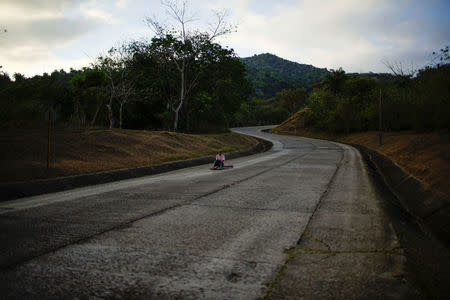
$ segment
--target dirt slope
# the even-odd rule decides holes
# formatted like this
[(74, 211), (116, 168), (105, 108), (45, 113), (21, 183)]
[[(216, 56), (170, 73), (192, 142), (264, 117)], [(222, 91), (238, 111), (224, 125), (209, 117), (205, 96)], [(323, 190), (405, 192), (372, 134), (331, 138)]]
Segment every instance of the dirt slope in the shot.
[(115, 130), (100, 129), (86, 131), (58, 130), (52, 135), (51, 152), (51, 168), (47, 170), (47, 130), (11, 130), (0, 132), (0, 182), (16, 181), (55, 177), (134, 167), (154, 165), (165, 162), (206, 156), (211, 155), (211, 161), (220, 147), (226, 153), (249, 149), (258, 142), (253, 138), (233, 133), (210, 135), (196, 135), (159, 131)]
[(298, 112), (292, 116), (282, 124), (273, 130), (274, 133), (286, 134), (317, 138), (333, 140), (346, 143), (359, 144), (375, 150), (387, 156), (398, 164), (406, 171), (420, 180), (432, 188), (450, 195), (450, 186), (448, 183), (450, 176), (450, 144), (448, 132), (439, 132), (418, 134), (411, 132), (392, 132), (384, 133), (383, 138), (383, 145), (379, 146), (378, 132), (365, 132), (346, 135), (334, 136), (304, 128), (303, 110)]

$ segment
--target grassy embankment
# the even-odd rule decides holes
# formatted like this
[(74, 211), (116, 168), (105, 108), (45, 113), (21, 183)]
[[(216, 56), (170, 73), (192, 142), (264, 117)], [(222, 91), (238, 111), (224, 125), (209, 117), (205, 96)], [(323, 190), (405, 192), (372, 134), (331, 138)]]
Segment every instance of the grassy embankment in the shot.
[(47, 159), (47, 132), (43, 130), (12, 130), (0, 132), (0, 182), (20, 181), (98, 172), (109, 170), (155, 165), (171, 161), (210, 156), (212, 162), (218, 148), (227, 153), (246, 150), (257, 144), (257, 139), (235, 133), (198, 135), (159, 131), (117, 130), (98, 129), (85, 131), (65, 130), (57, 130), (52, 136), (50, 169), (46, 169)]
[(407, 172), (423, 182), (428, 186), (444, 193), (450, 194), (450, 186), (447, 182), (450, 177), (450, 144), (448, 132), (418, 134), (411, 132), (393, 132), (383, 133), (383, 143), (381, 147), (379, 144), (378, 132), (365, 132), (346, 135), (330, 135), (325, 133), (304, 128), (304, 111), (299, 111), (279, 126), (272, 131), (276, 133), (294, 135), (323, 139), (332, 140), (345, 143), (362, 145), (375, 150), (385, 155), (395, 162)]

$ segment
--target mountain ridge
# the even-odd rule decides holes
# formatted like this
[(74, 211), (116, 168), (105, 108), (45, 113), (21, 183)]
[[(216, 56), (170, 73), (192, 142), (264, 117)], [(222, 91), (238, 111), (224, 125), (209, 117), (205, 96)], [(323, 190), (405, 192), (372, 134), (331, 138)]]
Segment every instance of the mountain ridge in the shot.
[(268, 98), (275, 96), (275, 94), (283, 89), (288, 89), (302, 87), (306, 89), (310, 89), (314, 85), (322, 81), (329, 72), (326, 68), (318, 68), (312, 65), (303, 64), (287, 60), (270, 53), (256, 55), (240, 59), (246, 65), (247, 71), (247, 77), (252, 84), (254, 89), (253, 97)]

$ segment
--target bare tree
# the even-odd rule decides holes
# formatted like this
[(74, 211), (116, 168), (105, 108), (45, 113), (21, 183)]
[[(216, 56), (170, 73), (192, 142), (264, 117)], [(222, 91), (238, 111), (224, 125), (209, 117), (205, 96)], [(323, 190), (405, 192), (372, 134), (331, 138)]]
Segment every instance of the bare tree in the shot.
[(108, 82), (109, 100), (106, 106), (108, 110), (108, 114), (110, 123), (110, 128), (114, 127), (116, 122), (115, 121), (113, 110), (113, 105), (115, 101), (119, 101), (119, 127), (122, 128), (123, 122), (123, 109), (126, 104), (130, 102), (135, 91), (135, 77), (132, 73), (132, 68), (130, 68), (129, 64), (131, 60), (129, 54), (124, 46), (112, 47), (108, 52), (107, 55), (98, 57), (95, 66), (101, 69), (105, 73)]
[(398, 77), (409, 78), (413, 77), (417, 72), (419, 68), (415, 67), (412, 63), (408, 66), (398, 61), (391, 61), (385, 58), (384, 57), (381, 61), (394, 75)]
[(440, 65), (444, 65), (450, 63), (450, 57), (449, 50), (449, 46), (447, 46), (439, 50), (439, 52), (434, 51), (433, 53), (432, 51), (432, 59), (431, 57), (432, 62), (430, 66), (432, 67), (434, 66), (439, 67)]
[(139, 101), (141, 99), (134, 97), (132, 97), (136, 95), (136, 91), (135, 87), (136, 77), (132, 78), (127, 77), (129, 78), (123, 78), (123, 80), (119, 83), (118, 87), (119, 91), (118, 99), (119, 101), (119, 128), (121, 128), (122, 130), (123, 124), (123, 110), (126, 105), (131, 102)]
[(188, 12), (187, 1), (180, 2), (171, 0), (166, 0), (161, 2), (166, 8), (167, 13), (178, 25), (178, 29), (171, 28), (169, 25), (160, 23), (155, 17), (146, 19), (147, 24), (154, 32), (158, 38), (163, 39), (169, 36), (173, 36), (180, 42), (180, 46), (173, 42), (173, 45), (166, 48), (166, 59), (168, 63), (174, 64), (179, 74), (179, 95), (176, 97), (170, 96), (166, 97), (168, 100), (168, 106), (170, 106), (174, 114), (174, 121), (173, 126), (175, 131), (178, 131), (179, 113), (185, 103), (190, 91), (194, 88), (197, 83), (200, 71), (186, 72), (195, 62), (201, 54), (201, 46), (202, 40), (210, 42), (219, 36), (226, 34), (231, 32), (232, 27), (225, 23), (226, 12), (215, 12), (215, 22), (211, 23), (207, 32), (201, 32), (198, 30), (190, 30), (187, 25), (195, 20), (194, 16)]

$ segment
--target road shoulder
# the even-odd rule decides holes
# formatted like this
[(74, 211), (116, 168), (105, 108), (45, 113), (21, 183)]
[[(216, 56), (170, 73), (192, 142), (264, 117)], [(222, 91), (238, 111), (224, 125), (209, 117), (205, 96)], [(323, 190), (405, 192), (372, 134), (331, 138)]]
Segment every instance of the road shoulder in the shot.
[[(23, 182), (11, 183), (0, 183), (0, 201), (6, 201), (26, 197), (68, 190), (80, 187), (106, 183), (145, 176), (159, 174), (180, 169), (211, 163), (214, 158), (209, 156), (194, 159), (178, 161), (152, 166), (115, 170), (90, 174), (86, 174), (59, 178)], [(228, 154), (227, 157), (229, 159), (247, 156), (267, 151), (272, 147), (272, 143), (266, 140), (254, 137), (258, 140), (258, 144), (246, 151), (236, 152)]]
[[(287, 252), (289, 256), (285, 264), (281, 267), (275, 280), (266, 293), (266, 299), (325, 299), (330, 298), (359, 299), (363, 298), (412, 299), (420, 298), (420, 293), (414, 286), (407, 268), (407, 260), (400, 245), (398, 237), (383, 206), (383, 197), (374, 186), (361, 157), (358, 151), (350, 146), (342, 145), (345, 149), (344, 158), (334, 178), (323, 196), (296, 246)], [(351, 168), (357, 172), (348, 172)]]

